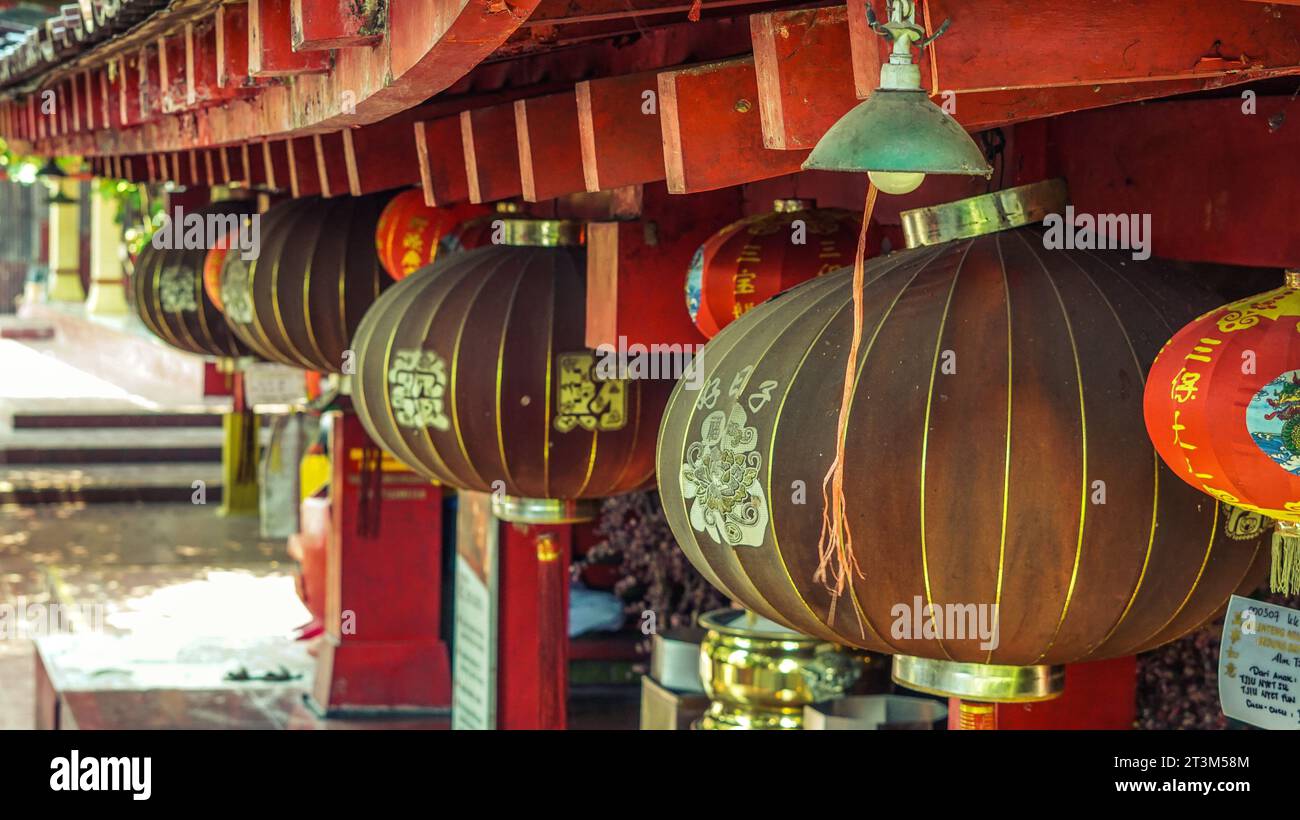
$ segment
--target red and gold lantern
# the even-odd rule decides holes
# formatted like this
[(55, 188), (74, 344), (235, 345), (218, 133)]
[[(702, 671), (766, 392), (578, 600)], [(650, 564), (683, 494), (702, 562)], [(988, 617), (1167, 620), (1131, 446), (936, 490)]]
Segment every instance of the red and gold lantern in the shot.
[[(812, 200), (782, 199), (774, 202), (774, 211), (741, 219), (718, 232), (697, 250), (686, 278), (686, 303), (693, 322), (709, 338), (752, 307), (781, 292), (807, 280), (854, 262), (862, 217), (844, 209), (816, 208)], [(868, 254), (874, 255), (879, 248), (873, 232)]]
[(753, 309), (722, 330), (699, 355), (705, 369), (698, 390), (680, 382), (665, 410), (657, 455), (659, 486), (667, 519), (688, 559), (716, 586), (748, 609), (810, 636), (895, 655), (895, 680), (916, 688), (986, 701), (1043, 700), (1061, 689), (1064, 663), (1134, 654), (1180, 637), (1215, 615), (1233, 592), (1254, 589), (1267, 559), (1264, 516), (1208, 498), (1175, 481), (1145, 438), (1140, 385), (1172, 321), (1192, 316), (1213, 297), (1160, 264), (1045, 247), (1042, 230), (1009, 200), (1035, 195), (1036, 185), (957, 203), (935, 223), (961, 225), (962, 233), (866, 263), (862, 341), (848, 410), (843, 488), (855, 571), (839, 598), (822, 576), (823, 484), (837, 452), (837, 424), (854, 321), (852, 268), (819, 277)]
[(640, 489), (653, 482), (655, 430), (672, 383), (668, 380), (606, 378), (598, 368), (598, 354), (585, 346), (585, 259), (582, 224), (549, 220), (502, 219), (500, 243), (450, 256), (398, 282), (369, 309), (352, 342), (358, 355), (353, 402), (369, 434), (387, 450), (427, 477), (458, 488), (491, 492), (497, 514), (507, 520), (560, 521), (592, 517), (598, 498)]
[(224, 237), (214, 247), (208, 251), (205, 257), (201, 274), (204, 291), (219, 311), (224, 309), (220, 294), (221, 274), (229, 248), (229, 244)]
[(375, 235), (376, 247), (382, 266), (395, 280), (399, 280), (420, 268), (432, 263), (438, 254), (444, 238), (455, 227), (469, 220), (490, 212), (484, 205), (460, 204), (450, 207), (433, 207), (426, 205), (421, 189), (412, 189), (396, 195), (385, 207), (380, 216)]
[(1204, 314), (1178, 331), (1158, 354), (1146, 382), (1144, 407), (1148, 434), (1162, 458), (1183, 481), (1218, 500), (1277, 519), (1279, 542), (1274, 552), (1271, 582), (1275, 592), (1300, 593), (1300, 453), (1300, 271), (1288, 271), (1284, 287), (1234, 302)]

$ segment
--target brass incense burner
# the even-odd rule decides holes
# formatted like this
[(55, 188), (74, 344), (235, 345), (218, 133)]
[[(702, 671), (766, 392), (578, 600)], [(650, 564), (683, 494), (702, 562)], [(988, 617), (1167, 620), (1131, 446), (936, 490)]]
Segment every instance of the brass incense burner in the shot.
[(701, 729), (803, 729), (804, 706), (843, 696), (862, 675), (870, 659), (836, 644), (773, 625), (744, 610), (724, 609), (701, 615), (699, 624), (709, 631), (701, 645), (700, 675), (712, 704), (694, 727)]

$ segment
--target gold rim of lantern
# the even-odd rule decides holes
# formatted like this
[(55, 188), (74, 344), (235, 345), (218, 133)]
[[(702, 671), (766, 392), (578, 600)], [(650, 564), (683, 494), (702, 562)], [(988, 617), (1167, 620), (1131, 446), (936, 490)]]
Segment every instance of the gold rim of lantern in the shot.
[(900, 214), (907, 248), (936, 245), (956, 240), (977, 237), (1040, 222), (1051, 213), (1062, 213), (1070, 200), (1065, 180), (1056, 178), (933, 206), (904, 211)]
[(1066, 668), (1062, 665), (1031, 665), (1025, 666), (967, 663), (895, 654), (892, 669), (892, 681), (904, 687), (929, 694), (997, 703), (1028, 703), (1054, 699), (1064, 691)]
[(600, 509), (600, 499), (564, 499), (532, 498), (493, 494), (492, 499), (492, 512), (500, 520), (511, 523), (530, 524), (560, 524), (588, 522), (597, 519)]
[(520, 247), (568, 247), (585, 245), (585, 223), (567, 220), (522, 218), (507, 218), (499, 220), (502, 226), (502, 238), (498, 244)]

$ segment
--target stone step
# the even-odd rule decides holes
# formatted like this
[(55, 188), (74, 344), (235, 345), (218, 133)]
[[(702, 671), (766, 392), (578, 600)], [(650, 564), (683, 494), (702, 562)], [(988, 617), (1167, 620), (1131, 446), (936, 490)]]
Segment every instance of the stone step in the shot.
[(219, 463), (178, 462), (163, 464), (35, 464), (0, 467), (0, 504), (19, 504), (23, 505), (77, 502), (91, 503), (144, 502), (192, 502), (195, 480), (204, 482), (207, 505), (219, 504), (221, 500), (221, 468)]

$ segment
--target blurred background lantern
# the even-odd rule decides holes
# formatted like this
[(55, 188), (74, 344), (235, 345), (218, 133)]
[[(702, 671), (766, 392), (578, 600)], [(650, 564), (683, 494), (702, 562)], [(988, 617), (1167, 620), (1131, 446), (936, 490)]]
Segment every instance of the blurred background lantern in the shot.
[[(773, 212), (751, 216), (728, 225), (704, 243), (695, 254), (686, 278), (686, 303), (693, 322), (709, 338), (740, 315), (774, 295), (807, 280), (853, 263), (861, 225), (861, 216), (845, 209), (816, 208), (814, 201), (802, 199), (775, 200)], [(869, 257), (879, 252), (879, 232), (870, 232)]]
[[(1065, 206), (1064, 185), (1046, 182), (926, 210), (907, 235), (937, 242), (867, 262), (864, 337), (846, 430), (844, 489), (852, 552), (860, 569), (832, 610), (832, 592), (817, 574), (822, 520), (821, 487), (836, 451), (836, 423), (852, 329), (852, 270), (825, 275), (755, 308), (722, 331), (700, 354), (706, 366), (700, 391), (674, 390), (661, 427), (657, 468), (665, 514), (688, 558), (722, 591), (755, 612), (808, 635), (895, 655), (894, 680), (913, 688), (988, 701), (1040, 700), (1060, 693), (1064, 663), (1132, 654), (1174, 640), (1214, 615), (1234, 591), (1254, 589), (1266, 561), (1264, 517), (1219, 503), (1173, 480), (1146, 440), (1141, 407), (1142, 378), (1173, 322), (1195, 315), (1213, 298), (1171, 269), (1103, 254), (1045, 249), (1042, 230), (1028, 225)], [(935, 633), (930, 605), (940, 606)]]
[[(204, 287), (203, 270), (209, 251), (203, 248), (181, 249), (156, 248), (146, 239), (131, 276), (132, 305), (145, 326), (161, 340), (182, 350), (202, 355), (226, 357), (248, 355), (252, 349), (232, 333), (220, 309)], [(254, 203), (239, 201), (224, 201), (193, 211), (192, 216), (224, 215), (245, 218), (256, 211)]]
[(597, 499), (646, 487), (653, 481), (655, 433), (671, 380), (602, 378), (596, 353), (585, 348), (585, 275), (584, 228), (580, 223), (503, 218), (498, 244), (451, 256), (402, 280), (379, 299), (365, 316), (352, 344), (358, 353), (353, 402), (368, 432), (383, 447), (426, 476), (454, 487), (492, 492), (496, 514), (508, 520), (553, 522), (594, 517)]
[(481, 209), (480, 213), (462, 221), (457, 222), (451, 230), (444, 235), (440, 241), (439, 253), (446, 255), (474, 249), (493, 244), (493, 233), (497, 220), (513, 216), (523, 218), (523, 209), (519, 202), (504, 200), (493, 203), (490, 210), (482, 209), (482, 206), (462, 206), (462, 210), (468, 208)]
[(1274, 592), (1300, 593), (1300, 429), (1300, 271), (1287, 271), (1284, 287), (1240, 300), (1204, 314), (1175, 333), (1156, 358), (1146, 383), (1144, 407), (1148, 434), (1167, 465), (1187, 484), (1217, 499), (1277, 519), (1278, 541), (1274, 549), (1270, 582)]
[(224, 236), (214, 247), (206, 252), (201, 273), (204, 292), (213, 303), (218, 310), (224, 310), (221, 298), (221, 273), (230, 244)]
[(389, 201), (380, 216), (375, 236), (376, 246), (381, 264), (393, 279), (398, 280), (434, 261), (444, 238), (456, 227), (471, 219), (490, 213), (490, 209), (485, 206), (466, 203), (448, 207), (427, 206), (421, 189), (410, 189), (399, 194)]
[(367, 308), (393, 280), (382, 271), (373, 241), (379, 215), (390, 194), (385, 193), (356, 197), (294, 199), (274, 206), (261, 217), (260, 252), (251, 262), (233, 251), (224, 255), (220, 293), (225, 314), (236, 335), (269, 360), (327, 373), (342, 373), (349, 357), (349, 342)]

